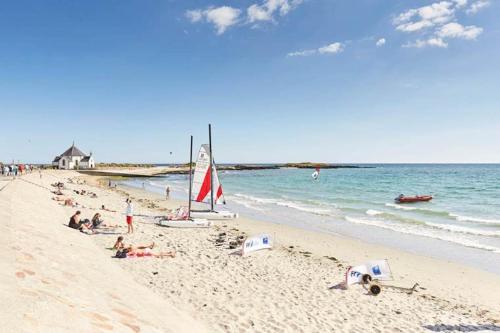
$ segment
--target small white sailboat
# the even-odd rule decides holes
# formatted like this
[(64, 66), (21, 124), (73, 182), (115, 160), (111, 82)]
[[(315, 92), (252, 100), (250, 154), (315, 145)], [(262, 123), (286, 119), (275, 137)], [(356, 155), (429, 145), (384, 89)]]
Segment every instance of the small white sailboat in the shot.
[(173, 216), (168, 216), (162, 219), (158, 223), (158, 225), (163, 226), (177, 228), (207, 228), (211, 226), (211, 222), (206, 219), (200, 218), (195, 218), (191, 216), (191, 204), (192, 182), (192, 156), (193, 138), (191, 135), (190, 148), (190, 160), (189, 183), (189, 203), (187, 209), (184, 207), (180, 207), (176, 214)]
[(314, 172), (313, 172), (311, 176), (314, 180), (318, 180), (320, 173), (320, 168), (318, 167), (316, 167)]
[(202, 210), (191, 210), (190, 215), (192, 217), (209, 219), (210, 220), (221, 220), (234, 219), (238, 217), (238, 214), (225, 210), (215, 210), (213, 205), (221, 204), (225, 204), (225, 201), (222, 186), (219, 179), (212, 152), (211, 133), (211, 126), (209, 123), (209, 144), (204, 144), (201, 146), (199, 151), (194, 174), (192, 188), (193, 186), (193, 197), (189, 196), (193, 201), (202, 203), (202, 202), (210, 204), (210, 209)]

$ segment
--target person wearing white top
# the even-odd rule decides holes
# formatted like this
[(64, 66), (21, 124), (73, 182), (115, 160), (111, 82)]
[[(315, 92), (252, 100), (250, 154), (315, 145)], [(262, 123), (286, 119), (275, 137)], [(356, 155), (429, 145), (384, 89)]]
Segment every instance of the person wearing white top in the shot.
[(126, 221), (128, 228), (128, 233), (133, 233), (133, 208), (131, 199), (127, 199), (126, 201), (127, 205), (126, 212)]

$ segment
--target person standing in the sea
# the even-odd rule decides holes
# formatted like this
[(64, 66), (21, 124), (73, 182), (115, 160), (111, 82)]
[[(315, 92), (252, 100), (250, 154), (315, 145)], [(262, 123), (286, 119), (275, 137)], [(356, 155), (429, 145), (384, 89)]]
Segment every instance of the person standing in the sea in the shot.
[(166, 188), (166, 200), (168, 200), (170, 196), (170, 189), (168, 185)]
[(130, 234), (133, 233), (133, 208), (131, 199), (127, 199), (126, 201), (127, 205), (126, 210), (126, 221), (128, 228), (128, 232), (126, 232)]

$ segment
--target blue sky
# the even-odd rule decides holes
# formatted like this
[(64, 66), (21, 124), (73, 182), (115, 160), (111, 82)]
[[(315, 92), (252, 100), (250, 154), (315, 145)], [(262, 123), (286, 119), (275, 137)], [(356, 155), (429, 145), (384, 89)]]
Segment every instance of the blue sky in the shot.
[(109, 1), (20, 1), (4, 2), (0, 14), (0, 161), (48, 162), (74, 142), (85, 152), (93, 151), (97, 161), (162, 162), (183, 162), (187, 160), (189, 135), (194, 134), (196, 145), (207, 142), (207, 123), (213, 123), (215, 157), (220, 162), (276, 162), (299, 161), (348, 162), (500, 162), (500, 41), (500, 2), (481, 0), (413, 1), (256, 0), (196, 1), (189, 0)]

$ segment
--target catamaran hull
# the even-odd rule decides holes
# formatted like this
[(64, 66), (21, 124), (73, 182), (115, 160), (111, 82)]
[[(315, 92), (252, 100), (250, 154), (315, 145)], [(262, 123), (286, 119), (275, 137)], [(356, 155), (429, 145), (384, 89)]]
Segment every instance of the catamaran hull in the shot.
[(229, 220), (238, 218), (238, 214), (227, 211), (214, 212), (206, 211), (191, 211), (191, 217), (196, 218), (198, 218), (210, 220)]
[(206, 228), (210, 227), (211, 223), (211, 222), (205, 219), (197, 219), (193, 220), (162, 220), (157, 223), (161, 226), (176, 228)]

